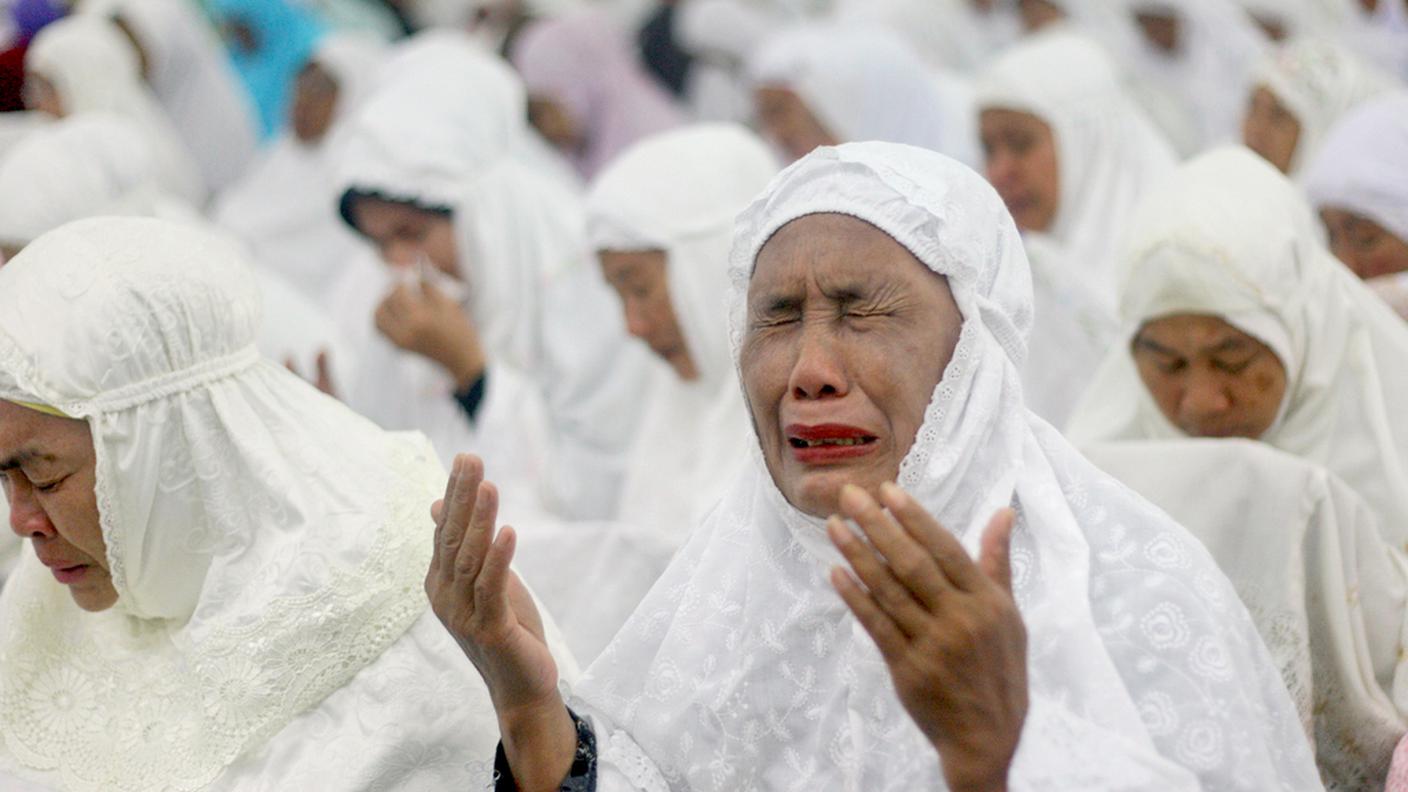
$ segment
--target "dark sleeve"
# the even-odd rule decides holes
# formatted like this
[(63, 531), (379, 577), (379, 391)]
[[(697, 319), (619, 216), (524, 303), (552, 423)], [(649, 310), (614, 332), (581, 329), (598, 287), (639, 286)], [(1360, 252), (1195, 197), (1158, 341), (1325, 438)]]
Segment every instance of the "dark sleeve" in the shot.
[[(588, 723), (569, 708), (568, 712), (572, 719), (577, 731), (577, 743), (576, 756), (567, 777), (558, 792), (595, 792), (597, 783), (596, 763), (597, 755), (595, 734)], [(517, 792), (518, 789), (514, 780), (501, 742), (496, 751), (494, 763), (494, 792)]]
[(487, 367), (484, 372), (479, 375), (469, 387), (454, 394), (455, 399), (471, 422), (474, 421), (481, 406), (487, 391), (487, 376), (488, 372)]

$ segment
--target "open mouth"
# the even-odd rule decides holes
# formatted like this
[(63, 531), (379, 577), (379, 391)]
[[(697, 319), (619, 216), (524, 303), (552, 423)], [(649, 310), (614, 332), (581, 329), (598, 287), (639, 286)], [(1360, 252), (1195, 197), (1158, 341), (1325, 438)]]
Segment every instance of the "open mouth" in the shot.
[(795, 458), (799, 461), (810, 464), (834, 462), (868, 454), (876, 447), (879, 437), (860, 428), (841, 424), (806, 425), (795, 424), (785, 427), (785, 436)]
[(832, 446), (839, 447), (849, 447), (867, 444), (875, 442), (877, 438), (869, 436), (861, 437), (844, 437), (813, 439), (809, 439), (797, 437), (789, 437), (788, 442), (794, 448), (800, 449)]

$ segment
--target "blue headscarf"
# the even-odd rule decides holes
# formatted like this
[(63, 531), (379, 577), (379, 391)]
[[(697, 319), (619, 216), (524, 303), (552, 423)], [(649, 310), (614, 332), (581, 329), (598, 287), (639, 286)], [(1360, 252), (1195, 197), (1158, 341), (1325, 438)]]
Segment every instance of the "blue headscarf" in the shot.
[[(256, 104), (264, 139), (273, 136), (285, 123), (294, 79), (313, 53), (315, 45), (325, 31), (323, 23), (312, 12), (289, 0), (210, 0), (209, 9), (225, 31), (233, 62)], [(252, 49), (230, 35), (230, 29), (237, 25), (253, 35)]]

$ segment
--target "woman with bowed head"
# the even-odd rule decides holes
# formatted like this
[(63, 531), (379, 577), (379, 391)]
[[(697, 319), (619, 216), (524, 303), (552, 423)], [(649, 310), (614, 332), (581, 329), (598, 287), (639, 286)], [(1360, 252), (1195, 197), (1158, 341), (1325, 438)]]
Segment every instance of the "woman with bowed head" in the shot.
[[(438, 512), (439, 556), (426, 581), (435, 610), (486, 679), (501, 723), (500, 789), (555, 790), (568, 783), (606, 790), (862, 789), (1318, 789), (1314, 764), (1288, 696), (1235, 593), (1196, 542), (1166, 516), (1091, 466), (1023, 406), (1018, 373), (1031, 321), (1030, 285), (1018, 233), (996, 193), (976, 174), (942, 155), (900, 144), (864, 143), (817, 150), (781, 173), (738, 220), (732, 257), (731, 330), (741, 382), (757, 440), (749, 462), (566, 703), (510, 562), (517, 534), (497, 525), (496, 506), (476, 470), (457, 477)], [(1155, 563), (1166, 552), (1183, 564)]]

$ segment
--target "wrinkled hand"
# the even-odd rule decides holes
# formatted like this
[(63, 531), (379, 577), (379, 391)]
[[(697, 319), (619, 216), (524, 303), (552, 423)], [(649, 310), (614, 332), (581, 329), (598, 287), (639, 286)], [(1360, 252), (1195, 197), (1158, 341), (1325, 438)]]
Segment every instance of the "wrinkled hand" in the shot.
[(520, 790), (556, 789), (569, 771), (576, 747), (576, 731), (557, 688), (558, 670), (546, 642), (542, 620), (527, 588), (510, 568), (516, 542), (515, 530), (506, 525), (495, 535), (499, 494), (493, 484), (483, 480), (483, 462), (470, 454), (455, 458), (445, 497), (431, 508), (436, 524), (434, 552), (425, 583), (432, 609), (483, 678), (497, 713), (506, 754)]
[(292, 373), (310, 382), (320, 391), (335, 398), (340, 398), (336, 391), (331, 373), (328, 350), (320, 349), (315, 360), (315, 379), (309, 380), (299, 370), (293, 357), (285, 358), (285, 367)]
[(374, 317), (376, 329), (397, 346), (435, 361), (454, 377), (458, 388), (466, 388), (483, 372), (487, 363), (476, 329), (461, 305), (428, 282), (400, 283), (383, 300), (375, 311)]
[(897, 485), (887, 483), (880, 488), (881, 504), (860, 488), (849, 484), (841, 493), (841, 511), (858, 525), (870, 544), (861, 540), (838, 515), (828, 520), (827, 532), (852, 569), (833, 568), (831, 582), (878, 647), (887, 664), (902, 705), (939, 752), (949, 787), (954, 792), (1005, 790), (1007, 773), (1017, 746), (1027, 709), (1026, 634), (1012, 594), (1009, 551), (1014, 515), (1009, 508), (997, 512), (984, 532), (980, 559), (974, 563), (957, 539)]

